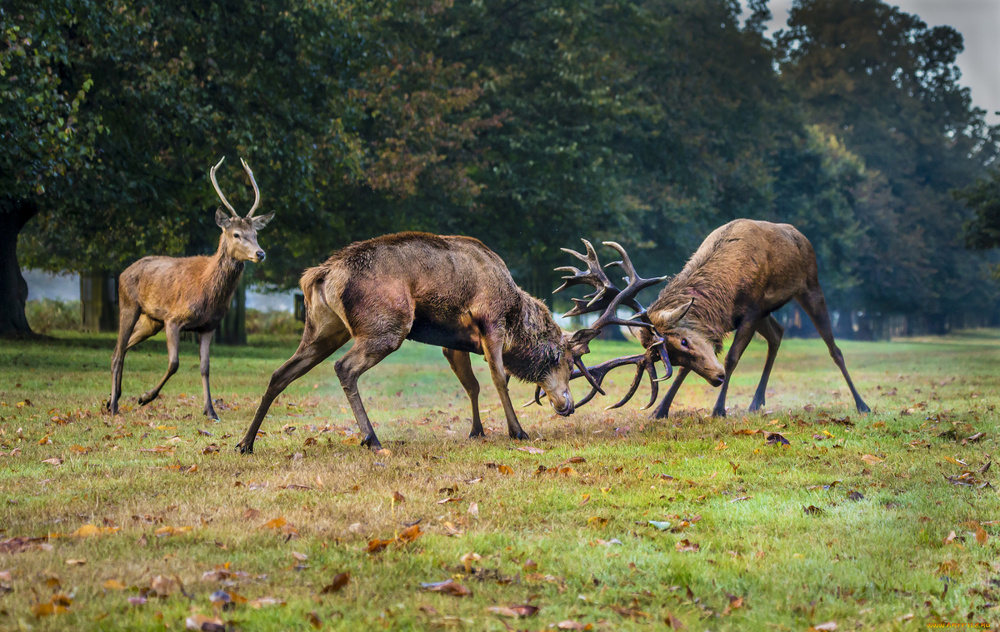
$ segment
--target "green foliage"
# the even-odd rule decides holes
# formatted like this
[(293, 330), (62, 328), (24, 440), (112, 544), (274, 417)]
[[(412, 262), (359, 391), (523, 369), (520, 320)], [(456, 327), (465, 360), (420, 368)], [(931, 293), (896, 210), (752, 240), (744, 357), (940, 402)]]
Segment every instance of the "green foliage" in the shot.
[(63, 301), (48, 299), (27, 301), (25, 308), (26, 316), (32, 330), (37, 333), (46, 334), (56, 331), (79, 331), (81, 326), (81, 301)]
[(959, 81), (955, 58), (962, 49), (961, 35), (948, 27), (933, 27), (879, 0), (799, 0), (787, 28), (773, 42), (763, 37), (768, 5), (754, 1), (744, 22), (737, 2), (550, 0), (546, 2), (405, 0), (326, 2), (93, 3), (89, 0), (44, 0), (1, 12), (0, 91), (2, 208), (35, 211), (18, 244), (27, 264), (51, 270), (118, 270), (145, 254), (196, 254), (213, 250), (218, 236), (212, 213), (218, 203), (206, 172), (223, 154), (231, 158), (219, 175), (222, 187), (241, 210), (252, 193), (234, 158), (244, 156), (255, 170), (266, 210), (277, 216), (260, 238), (269, 260), (254, 269), (252, 282), (275, 288), (294, 287), (300, 272), (348, 242), (402, 229), (469, 234), (483, 240), (506, 260), (517, 281), (537, 296), (548, 295), (564, 257), (558, 250), (582, 237), (621, 241), (645, 274), (674, 273), (712, 228), (739, 216), (793, 222), (814, 242), (830, 301), (840, 308), (911, 314), (995, 310), (996, 293), (982, 290), (984, 255), (964, 252), (962, 227), (989, 228), (949, 192), (969, 187), (998, 155), (1000, 132), (987, 126)]
[(246, 309), (246, 332), (250, 335), (257, 335), (261, 334), (282, 336), (301, 335), (304, 324), (296, 320), (291, 312), (277, 310), (263, 311), (252, 309)]
[(995, 168), (988, 178), (984, 178), (964, 189), (955, 192), (955, 197), (962, 202), (975, 213), (974, 217), (967, 226), (966, 241), (971, 248), (986, 249), (1000, 247), (1000, 168)]

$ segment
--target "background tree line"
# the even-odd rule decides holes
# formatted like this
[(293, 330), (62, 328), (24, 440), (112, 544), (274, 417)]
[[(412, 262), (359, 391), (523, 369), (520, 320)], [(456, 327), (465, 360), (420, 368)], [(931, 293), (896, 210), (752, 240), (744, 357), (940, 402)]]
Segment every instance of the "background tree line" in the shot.
[(620, 240), (645, 274), (675, 273), (708, 232), (736, 216), (792, 222), (813, 240), (830, 306), (845, 313), (906, 316), (909, 329), (939, 331), (953, 325), (994, 323), (998, 315), (998, 294), (987, 249), (1000, 243), (1000, 126), (989, 127), (958, 79), (962, 36), (949, 27), (931, 27), (881, 0), (797, 0), (786, 29), (766, 38), (767, 0), (750, 1), (748, 18), (735, 0), (486, 0), (456, 3), (449, 0), (210, 0), (194, 3), (105, 0), (15, 0), (0, 11), (0, 333), (27, 332), (20, 266), (114, 274), (145, 254), (198, 254), (215, 250), (214, 209), (219, 204), (206, 175), (210, 165), (229, 155), (219, 182), (233, 201), (253, 195), (234, 158), (245, 156), (276, 219), (261, 236), (269, 259), (253, 270), (253, 282), (271, 288), (294, 287), (301, 271), (348, 242), (404, 229), (475, 235), (501, 255), (522, 287), (543, 298), (558, 284), (552, 268), (567, 263), (559, 247), (574, 247), (580, 237)]

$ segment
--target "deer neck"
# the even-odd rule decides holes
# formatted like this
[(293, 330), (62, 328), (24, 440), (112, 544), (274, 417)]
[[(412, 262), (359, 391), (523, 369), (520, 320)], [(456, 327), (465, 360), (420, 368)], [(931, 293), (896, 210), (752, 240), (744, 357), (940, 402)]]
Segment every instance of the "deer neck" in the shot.
[(214, 296), (224, 300), (227, 307), (239, 281), (245, 266), (245, 262), (232, 257), (228, 252), (223, 238), (217, 251), (211, 260), (207, 282), (210, 296)]
[(523, 381), (533, 383), (540, 382), (559, 361), (562, 350), (562, 332), (553, 320), (550, 312), (541, 302), (523, 293), (520, 309), (508, 319), (507, 330), (503, 358), (505, 368), (515, 377)]

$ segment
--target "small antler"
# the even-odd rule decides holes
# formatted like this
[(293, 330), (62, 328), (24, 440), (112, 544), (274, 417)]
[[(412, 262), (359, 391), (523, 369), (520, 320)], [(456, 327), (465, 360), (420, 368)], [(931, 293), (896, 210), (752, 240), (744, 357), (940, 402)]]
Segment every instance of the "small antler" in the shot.
[(248, 219), (252, 218), (255, 211), (258, 207), (260, 203), (260, 192), (252, 171), (245, 160), (241, 157), (241, 162), (249, 178), (255, 193), (255, 200), (253, 205), (248, 213), (247, 218)]
[(210, 178), (215, 189), (223, 204), (230, 212), (234, 217), (239, 218), (239, 217), (232, 205), (228, 201), (222, 192), (216, 180), (216, 172), (223, 162), (225, 158), (223, 156), (217, 164), (210, 169)]

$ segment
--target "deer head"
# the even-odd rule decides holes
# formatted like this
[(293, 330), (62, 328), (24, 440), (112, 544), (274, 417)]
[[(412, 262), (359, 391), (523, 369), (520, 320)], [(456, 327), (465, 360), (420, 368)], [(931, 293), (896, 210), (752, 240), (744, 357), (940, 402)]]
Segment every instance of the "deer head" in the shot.
[[(655, 388), (657, 379), (653, 362), (662, 360), (667, 372), (665, 379), (671, 375), (671, 364), (662, 340), (657, 334), (644, 309), (635, 297), (641, 290), (664, 281), (666, 277), (646, 279), (639, 277), (624, 248), (616, 242), (602, 242), (621, 254), (622, 259), (603, 267), (618, 266), (625, 272), (626, 286), (622, 291), (608, 279), (591, 243), (583, 239), (587, 255), (565, 248), (561, 249), (586, 263), (587, 271), (571, 266), (560, 267), (555, 270), (571, 273), (563, 278), (564, 282), (554, 293), (580, 283), (594, 286), (595, 292), (582, 298), (571, 298), (576, 306), (564, 315), (569, 316), (602, 311), (601, 316), (589, 327), (564, 336), (564, 365), (558, 375), (569, 372), (568, 380), (585, 377), (593, 390), (576, 405), (583, 405), (597, 393), (605, 394), (601, 386), (605, 373), (613, 367), (596, 367), (601, 374), (596, 379), (581, 357), (589, 351), (589, 342), (596, 338), (602, 328), (609, 325), (617, 325), (640, 328), (649, 339), (646, 356), (636, 356), (644, 359), (639, 365), (636, 380), (631, 392), (635, 392), (644, 370), (649, 373)], [(569, 382), (561, 382), (553, 389), (540, 384), (535, 393), (535, 402), (539, 403), (543, 390), (552, 400), (553, 405), (559, 413), (557, 397), (568, 397), (568, 387), (563, 390), (559, 387)], [(617, 317), (617, 311), (622, 305), (636, 311), (630, 320)]]
[(224, 156), (210, 171), (210, 178), (215, 189), (223, 204), (229, 211), (228, 216), (221, 207), (216, 210), (216, 222), (223, 231), (222, 238), (223, 248), (227, 255), (237, 260), (259, 262), (264, 261), (265, 253), (259, 246), (257, 240), (257, 231), (263, 228), (274, 217), (274, 212), (258, 217), (253, 216), (260, 203), (260, 192), (251, 170), (246, 161), (241, 158), (241, 162), (249, 178), (255, 193), (255, 201), (245, 218), (240, 217), (221, 191), (216, 179), (216, 171), (224, 160)]

